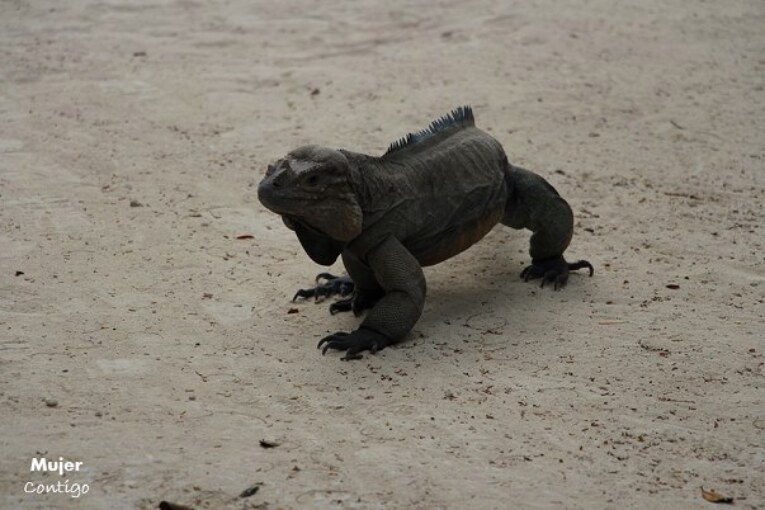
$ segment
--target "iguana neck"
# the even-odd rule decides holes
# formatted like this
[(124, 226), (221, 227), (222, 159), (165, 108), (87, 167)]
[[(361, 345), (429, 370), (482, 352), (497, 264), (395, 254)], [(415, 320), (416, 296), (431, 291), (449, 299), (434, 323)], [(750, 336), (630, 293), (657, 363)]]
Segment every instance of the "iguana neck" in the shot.
[(371, 204), (383, 193), (386, 186), (386, 176), (390, 174), (388, 166), (391, 166), (380, 160), (380, 158), (344, 150), (340, 150), (348, 160), (352, 170), (352, 184), (363, 210), (366, 204)]
[(353, 185), (359, 205), (363, 212), (363, 221), (365, 229), (385, 218), (391, 211), (395, 210), (400, 203), (413, 195), (413, 174), (411, 166), (408, 161), (402, 160), (388, 161), (382, 158), (352, 152), (342, 151), (348, 159), (353, 169)]

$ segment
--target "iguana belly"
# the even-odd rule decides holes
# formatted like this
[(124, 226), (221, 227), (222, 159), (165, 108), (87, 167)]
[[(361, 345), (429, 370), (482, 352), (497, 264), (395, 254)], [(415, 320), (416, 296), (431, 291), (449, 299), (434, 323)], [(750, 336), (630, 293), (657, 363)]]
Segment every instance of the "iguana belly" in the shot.
[(428, 266), (437, 264), (454, 256), (470, 247), (481, 239), (501, 220), (504, 209), (504, 204), (495, 208), (476, 218), (452, 227), (431, 237), (405, 244), (422, 266)]

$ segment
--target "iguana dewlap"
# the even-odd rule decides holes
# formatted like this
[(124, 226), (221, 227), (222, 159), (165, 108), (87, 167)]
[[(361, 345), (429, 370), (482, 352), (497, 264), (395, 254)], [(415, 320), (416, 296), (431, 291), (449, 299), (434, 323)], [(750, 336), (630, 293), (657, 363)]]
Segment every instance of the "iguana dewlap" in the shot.
[(540, 176), (510, 164), (499, 142), (475, 126), (471, 108), (461, 107), (431, 124), (427, 129), (410, 134), (391, 145), (387, 152), (379, 157), (315, 146), (300, 147), (269, 167), (257, 190), (262, 205), (282, 216), (287, 227), (295, 231), (304, 250), (317, 264), (330, 265), (341, 255), (349, 277), (320, 276), (329, 281), (313, 289), (299, 291), (295, 297), (308, 297), (338, 293), (352, 296), (332, 304), (330, 311), (369, 311), (358, 330), (348, 333), (339, 332), (321, 339), (319, 347), (346, 351), (345, 359), (357, 359), (363, 350), (376, 351), (401, 339), (410, 331), (422, 313), (426, 286), (421, 267), (440, 263), (475, 244), (498, 223), (517, 229), (526, 228), (532, 231), (530, 253), (533, 263), (520, 273), (525, 280), (540, 278), (558, 289), (566, 284), (569, 270), (588, 268), (592, 276), (592, 264), (583, 260), (569, 265), (562, 256), (573, 234), (573, 213), (564, 199)]

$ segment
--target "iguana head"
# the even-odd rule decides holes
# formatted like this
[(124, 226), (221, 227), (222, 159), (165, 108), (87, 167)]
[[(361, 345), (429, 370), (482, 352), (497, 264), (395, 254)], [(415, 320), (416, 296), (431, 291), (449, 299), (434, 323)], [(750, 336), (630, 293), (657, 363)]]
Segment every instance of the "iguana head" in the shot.
[(292, 151), (283, 158), (270, 165), (258, 188), (258, 196), (261, 203), (270, 210), (283, 216), (287, 225), (296, 221), (340, 241), (350, 241), (361, 233), (362, 225), (362, 212), (353, 185), (354, 173), (346, 157), (339, 151), (316, 146), (304, 146)]

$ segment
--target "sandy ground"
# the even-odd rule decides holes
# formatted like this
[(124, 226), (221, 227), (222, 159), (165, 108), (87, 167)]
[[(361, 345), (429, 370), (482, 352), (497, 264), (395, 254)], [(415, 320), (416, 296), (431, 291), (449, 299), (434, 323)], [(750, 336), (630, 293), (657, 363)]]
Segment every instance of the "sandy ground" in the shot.
[[(762, 508), (765, 501), (765, 271), (763, 230), (765, 190), (765, 5), (761, 1), (501, 2), (393, 3), (202, 1), (5, 1), (0, 4), (0, 400), (2, 508), (156, 508), (161, 499), (201, 508), (455, 508), (713, 508), (701, 498), (701, 485), (735, 498), (737, 508)], [(315, 143), (378, 154), (393, 140), (460, 104), (473, 104), (478, 124), (502, 141), (512, 161), (546, 175), (577, 212), (577, 230), (568, 256), (594, 262), (596, 276), (573, 275), (565, 291), (555, 292), (519, 281), (518, 272), (527, 263), (528, 234), (499, 227), (473, 249), (427, 272), (429, 292), (425, 313), (407, 342), (351, 364), (314, 347), (323, 335), (358, 323), (351, 316), (329, 316), (326, 303), (290, 303), (290, 297), (319, 271), (280, 220), (257, 203), (254, 189), (268, 162), (301, 144)], [(25, 495), (26, 482), (89, 484), (88, 495)], [(60, 476), (29, 471), (32, 457), (79, 460), (83, 469)], [(238, 499), (241, 490), (261, 483), (256, 495)]]

